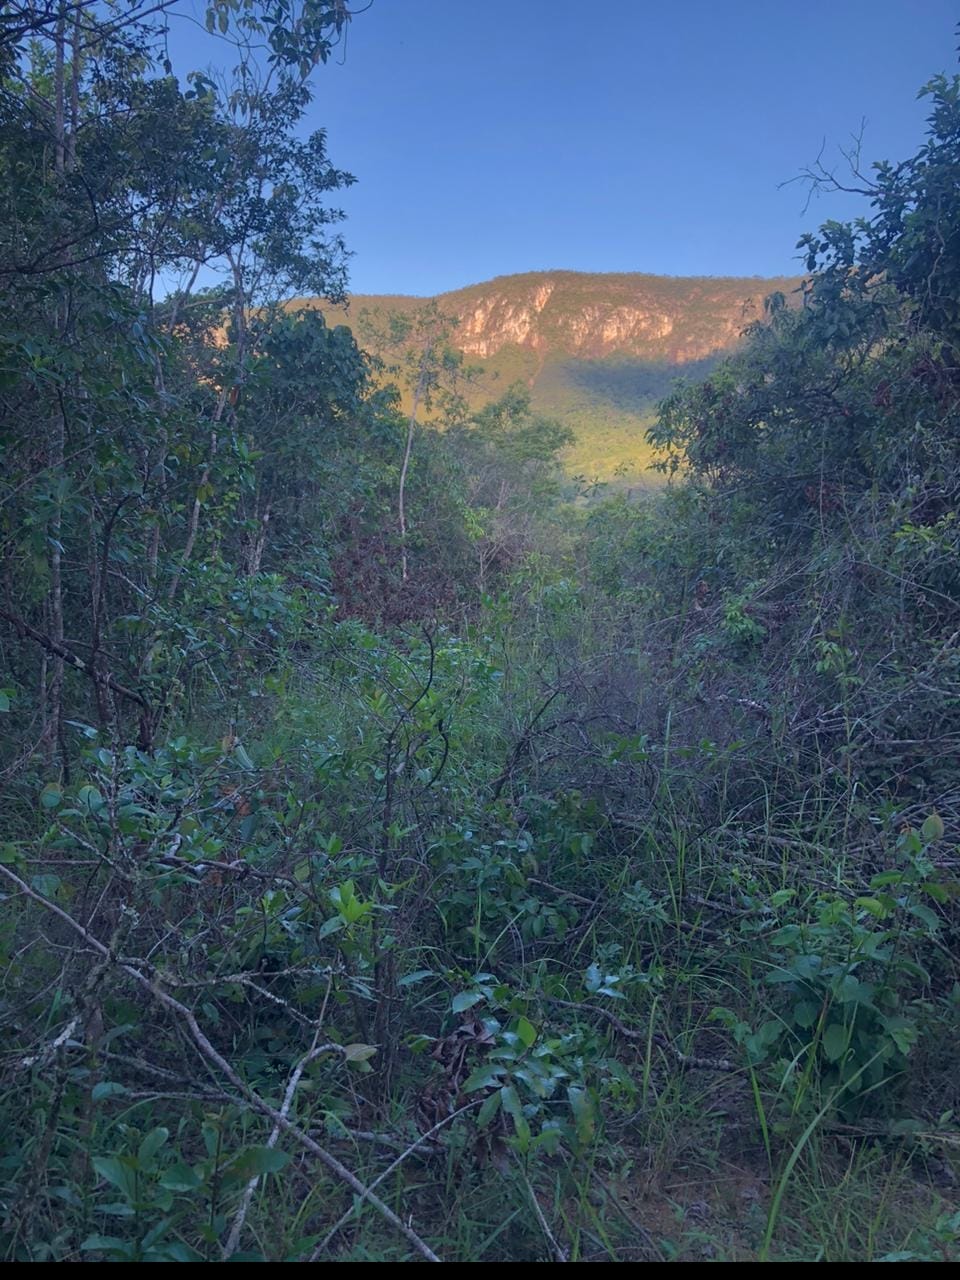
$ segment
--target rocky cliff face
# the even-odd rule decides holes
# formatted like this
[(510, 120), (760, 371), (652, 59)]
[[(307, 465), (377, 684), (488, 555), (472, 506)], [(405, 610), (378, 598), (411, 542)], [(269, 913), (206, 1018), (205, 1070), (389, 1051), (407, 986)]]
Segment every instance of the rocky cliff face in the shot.
[(548, 281), (531, 288), (518, 298), (506, 292), (494, 289), (471, 305), (451, 308), (461, 316), (459, 335), (464, 353), (487, 359), (509, 343), (537, 347), (543, 345), (543, 339), (538, 329), (538, 319), (554, 293), (555, 283)]
[[(436, 300), (442, 312), (458, 318), (458, 344), (467, 355), (487, 362), (510, 347), (535, 353), (543, 358), (606, 359), (614, 356), (680, 364), (701, 360), (734, 346), (746, 325), (762, 316), (764, 298), (773, 291), (795, 292), (800, 278), (661, 277), (636, 273), (587, 273), (552, 271), (506, 276), (441, 295)], [(392, 311), (412, 311), (427, 299), (381, 295), (354, 295), (346, 312), (326, 307), (332, 321), (345, 320), (354, 327), (361, 341), (372, 342), (375, 330), (370, 321)]]
[(595, 359), (617, 355), (682, 363), (699, 360), (735, 344), (745, 326), (762, 315), (764, 296), (775, 290), (792, 291), (797, 280), (667, 278), (641, 275), (591, 275), (568, 272), (552, 272), (502, 278), (445, 295), (438, 300), (443, 309), (459, 317), (459, 344), (466, 354), (487, 360), (510, 344), (543, 353)]

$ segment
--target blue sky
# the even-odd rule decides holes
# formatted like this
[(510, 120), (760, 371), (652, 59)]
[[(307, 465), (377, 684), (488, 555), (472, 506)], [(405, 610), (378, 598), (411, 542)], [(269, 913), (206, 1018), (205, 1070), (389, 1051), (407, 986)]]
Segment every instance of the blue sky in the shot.
[[(606, 0), (598, 5), (562, 0), (375, 0), (352, 24), (343, 61), (318, 69), (310, 124), (327, 128), (330, 157), (359, 180), (343, 197), (353, 291), (430, 294), (505, 273), (550, 268), (689, 274), (778, 274), (796, 271), (795, 240), (825, 218), (861, 213), (863, 202), (841, 197), (819, 198), (804, 213), (805, 191), (798, 185), (780, 186), (816, 157), (823, 143), (831, 163), (865, 118), (864, 159), (897, 159), (912, 153), (922, 137), (925, 111), (915, 92), (934, 72), (955, 70), (959, 7), (951, 0), (689, 0)], [(189, 41), (179, 41), (178, 71), (187, 68)]]

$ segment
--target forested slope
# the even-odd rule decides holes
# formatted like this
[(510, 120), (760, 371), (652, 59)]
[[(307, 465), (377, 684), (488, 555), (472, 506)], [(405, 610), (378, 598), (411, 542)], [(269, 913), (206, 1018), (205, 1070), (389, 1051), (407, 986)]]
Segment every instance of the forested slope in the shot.
[(646, 432), (655, 415), (656, 404), (681, 382), (700, 381), (725, 353), (736, 347), (746, 326), (762, 318), (764, 297), (779, 290), (793, 301), (801, 279), (675, 278), (638, 273), (540, 271), (502, 277), (428, 299), (393, 296), (353, 295), (343, 307), (317, 302), (330, 322), (348, 323), (365, 349), (391, 360), (390, 317), (414, 314), (426, 304), (451, 320), (450, 341), (474, 372), (466, 394), (474, 410), (496, 399), (517, 382), (527, 386), (534, 410), (554, 418), (573, 434), (560, 459), (569, 475), (648, 487), (658, 484)]

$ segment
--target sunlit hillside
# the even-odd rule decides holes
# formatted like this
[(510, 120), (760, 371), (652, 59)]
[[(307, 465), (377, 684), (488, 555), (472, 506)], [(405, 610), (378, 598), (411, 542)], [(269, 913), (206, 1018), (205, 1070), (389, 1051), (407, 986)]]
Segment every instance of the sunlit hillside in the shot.
[[(483, 372), (468, 394), (475, 403), (484, 403), (518, 380), (530, 387), (534, 409), (559, 420), (574, 431), (577, 442), (565, 452), (567, 472), (605, 480), (622, 477), (634, 483), (656, 483), (649, 469), (652, 453), (644, 438), (658, 401), (681, 381), (696, 381), (708, 375), (719, 356), (737, 346), (744, 328), (764, 315), (764, 298), (776, 291), (795, 298), (798, 278), (681, 278), (632, 273), (590, 273), (543, 271), (500, 277), (437, 297), (439, 310), (457, 319), (456, 340), (469, 362)], [(395, 295), (355, 295), (345, 308), (323, 307), (330, 323), (349, 323), (363, 346), (380, 353), (390, 313), (410, 315), (429, 300)]]

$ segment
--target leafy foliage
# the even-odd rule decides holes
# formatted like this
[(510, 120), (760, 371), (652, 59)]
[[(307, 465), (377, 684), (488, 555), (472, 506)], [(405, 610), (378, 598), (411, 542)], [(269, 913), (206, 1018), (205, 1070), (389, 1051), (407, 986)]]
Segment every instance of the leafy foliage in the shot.
[[(340, 3), (212, 3), (209, 26), (233, 34), (240, 65), (227, 86), (172, 73), (146, 5), (118, 15), (83, 4), (12, 6), (0, 40), (3, 298), (0, 302), (0, 696), (2, 1053), (0, 1243), (10, 1261), (809, 1260), (955, 1259), (958, 822), (957, 334), (958, 90), (953, 80), (932, 82), (930, 139), (912, 161), (875, 170), (872, 217), (807, 238), (810, 277), (792, 303), (776, 294), (740, 349), (699, 384), (669, 394), (650, 433), (671, 481), (658, 497), (580, 500), (560, 469), (571, 432), (518, 382), (480, 404), (440, 311), (405, 311), (372, 355), (335, 312), (295, 301), (304, 289), (342, 297), (343, 258), (328, 197), (349, 179), (300, 128), (313, 66), (327, 59), (351, 15)], [(598, 359), (588, 376), (621, 391), (633, 378)], [(729, 1169), (749, 1183), (731, 1202)]]

